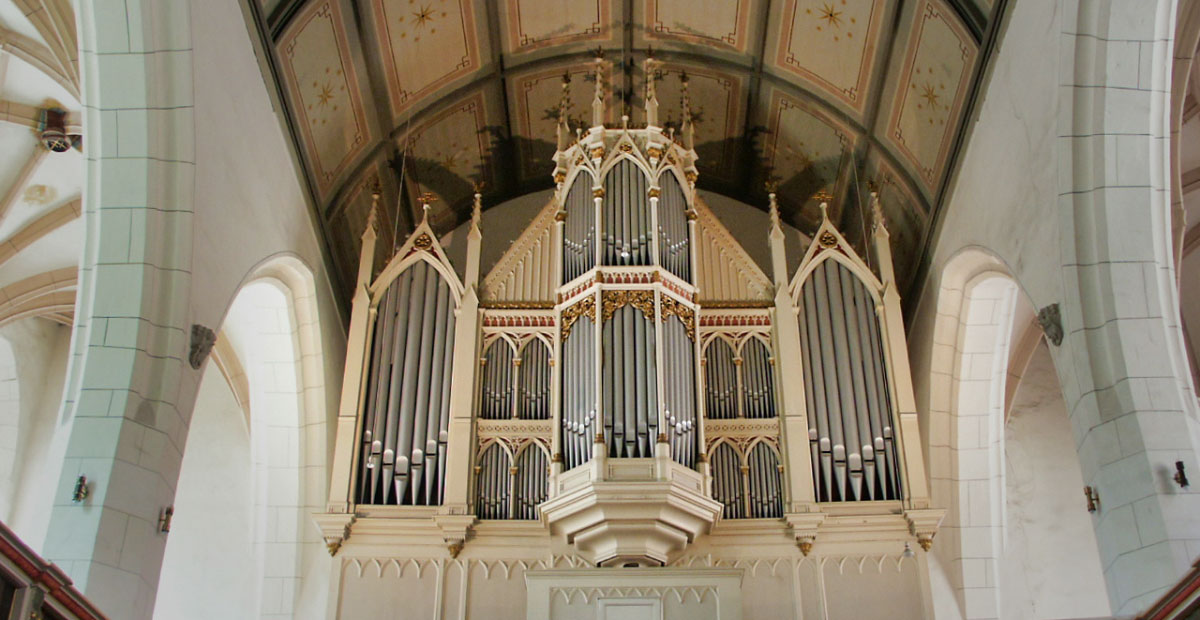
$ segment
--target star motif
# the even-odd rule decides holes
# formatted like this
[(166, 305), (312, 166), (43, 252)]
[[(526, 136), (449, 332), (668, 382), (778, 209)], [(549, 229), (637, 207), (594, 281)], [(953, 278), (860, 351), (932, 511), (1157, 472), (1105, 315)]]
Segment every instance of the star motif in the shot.
[(826, 21), (827, 26), (840, 28), (842, 21), (842, 16), (843, 12), (836, 10), (833, 3), (825, 3), (821, 9), (818, 19)]
[(931, 83), (927, 83), (922, 87), (922, 91), (919, 97), (925, 100), (930, 110), (936, 110), (939, 106), (939, 96), (936, 92), (935, 88)]
[(422, 5), (419, 11), (413, 12), (412, 14), (415, 19), (414, 28), (423, 28), (427, 23), (431, 23), (434, 19), (434, 11), (430, 5)]
[(326, 85), (320, 87), (320, 90), (317, 96), (318, 105), (322, 107), (326, 106), (334, 97), (334, 91), (331, 84), (327, 83)]

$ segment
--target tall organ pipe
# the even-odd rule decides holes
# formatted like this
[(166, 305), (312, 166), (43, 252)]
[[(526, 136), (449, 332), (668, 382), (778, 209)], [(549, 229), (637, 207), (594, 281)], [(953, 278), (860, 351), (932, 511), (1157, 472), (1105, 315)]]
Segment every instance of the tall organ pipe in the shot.
[(725, 508), (723, 514), (724, 518), (745, 518), (745, 506), (742, 476), (740, 467), (741, 463), (738, 455), (730, 445), (722, 443), (713, 451), (712, 459), (714, 483), (713, 488), (714, 499), (722, 504)]
[(591, 191), (591, 176), (581, 172), (575, 178), (564, 202), (564, 208), (567, 214), (562, 251), (562, 263), (563, 283), (573, 280), (594, 266), (595, 254), (595, 217)]
[(602, 326), (603, 340), (604, 399), (602, 406), (609, 456), (616, 457), (643, 458), (653, 456), (652, 448), (655, 437), (650, 434), (657, 426), (657, 398), (655, 381), (646, 359), (653, 354), (653, 322), (630, 303), (616, 310)]
[(736, 385), (734, 379), (734, 351), (723, 338), (714, 338), (705, 351), (706, 415), (711, 419), (730, 419), (736, 417)]
[(538, 518), (537, 506), (545, 500), (547, 495), (547, 477), (548, 465), (545, 455), (542, 450), (535, 445), (529, 445), (518, 455), (513, 519), (529, 520)]
[(482, 395), (480, 409), (480, 417), (484, 419), (500, 419), (511, 418), (513, 357), (512, 347), (503, 338), (497, 338), (489, 346), (484, 356), (483, 380), (481, 384)]
[(772, 372), (768, 348), (758, 338), (749, 338), (743, 346), (743, 369), (744, 382), (743, 386), (746, 417), (753, 418), (769, 418), (776, 417)]
[(651, 218), (647, 195), (647, 176), (631, 159), (621, 159), (604, 176), (604, 204), (601, 228), (605, 246), (603, 261), (605, 265), (649, 265), (651, 256), (647, 241), (651, 238), (649, 227)]
[(481, 519), (509, 519), (509, 457), (498, 444), (492, 443), (479, 457), (476, 479), (476, 515)]
[(854, 501), (900, 499), (901, 493), (892, 424), (893, 416), (875, 299), (861, 279), (838, 260), (826, 260), (814, 269), (802, 287), (801, 343), (807, 403), (815, 423), (809, 430), (814, 449), (813, 461), (820, 501)]
[(567, 470), (589, 461), (591, 441), (597, 431), (595, 404), (594, 360), (595, 356), (595, 324), (589, 316), (582, 316), (575, 323), (563, 343), (562, 378), (562, 389), (563, 397), (561, 439), (565, 449), (564, 466)]
[(454, 339), (455, 309), (449, 286), (430, 263), (418, 261), (398, 276), (385, 291), (378, 307), (368, 379), (361, 468), (363, 485), (358, 498), (361, 504), (431, 505), (440, 503), (445, 475), (445, 438), (449, 420), (450, 366)]
[(663, 268), (686, 281), (691, 282), (690, 245), (688, 222), (686, 214), (688, 207), (684, 191), (674, 174), (667, 172), (660, 177), (661, 188), (658, 209), (659, 231), (658, 229), (659, 259)]
[(550, 378), (549, 351), (541, 341), (535, 339), (526, 344), (523, 350), (520, 380), (518, 417), (524, 419), (549, 419)]
[(667, 432), (670, 439), (672, 456), (675, 461), (689, 467), (695, 466), (697, 428), (695, 394), (694, 350), (686, 328), (679, 316), (672, 316), (663, 321), (664, 373), (665, 382), (664, 407), (670, 414), (667, 419)]
[(782, 518), (782, 488), (778, 457), (766, 444), (759, 442), (750, 452), (747, 458), (748, 464), (748, 477), (750, 486), (748, 491), (750, 508), (749, 518)]

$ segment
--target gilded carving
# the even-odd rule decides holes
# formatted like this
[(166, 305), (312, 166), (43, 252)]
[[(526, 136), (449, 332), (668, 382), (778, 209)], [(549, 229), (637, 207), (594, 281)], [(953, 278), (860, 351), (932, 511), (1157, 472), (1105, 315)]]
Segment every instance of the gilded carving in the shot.
[(689, 307), (668, 296), (663, 296), (661, 305), (662, 309), (662, 321), (666, 321), (671, 316), (678, 316), (685, 327), (689, 339), (695, 341), (695, 312)]
[(822, 248), (834, 248), (837, 244), (837, 240), (835, 235), (829, 231), (825, 231), (819, 235), (818, 242)]
[(654, 314), (654, 296), (652, 291), (646, 290), (613, 290), (603, 292), (602, 299), (603, 311), (602, 316), (604, 321), (610, 320), (618, 309), (629, 304), (640, 310), (647, 319), (653, 320)]
[(569, 336), (574, 323), (582, 316), (587, 316), (595, 322), (595, 307), (594, 296), (589, 295), (563, 311), (562, 320), (562, 339), (566, 340)]
[(432, 239), (427, 233), (423, 233), (414, 240), (413, 247), (419, 250), (426, 251), (430, 250), (432, 247)]

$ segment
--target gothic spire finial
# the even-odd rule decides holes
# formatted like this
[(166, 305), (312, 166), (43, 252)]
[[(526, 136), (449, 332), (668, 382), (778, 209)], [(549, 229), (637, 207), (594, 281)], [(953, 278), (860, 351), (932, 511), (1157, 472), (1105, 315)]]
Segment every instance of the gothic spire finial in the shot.
[(680, 72), (681, 92), (681, 107), (682, 111), (681, 128), (683, 135), (683, 144), (686, 149), (691, 150), (694, 148), (694, 130), (693, 119), (690, 105), (689, 82), (689, 77), (686, 72)]
[(592, 122), (592, 127), (602, 126), (604, 119), (604, 91), (603, 64), (604, 53), (603, 48), (597, 48), (594, 61), (595, 69), (595, 87), (592, 108), (593, 115)]
[(560, 98), (558, 108), (558, 115), (556, 129), (556, 139), (558, 151), (564, 150), (570, 134), (568, 123), (568, 111), (570, 99), (570, 84), (571, 80), (569, 72), (564, 72), (562, 79), (562, 84)]
[(771, 229), (781, 229), (781, 223), (779, 210), (775, 190), (774, 183), (768, 182), (769, 214)]
[(653, 56), (653, 48), (648, 48), (647, 53), (647, 57), (644, 63), (644, 69), (646, 84), (645, 107), (647, 125), (651, 127), (658, 126), (658, 104), (656, 90), (656, 83), (658, 76), (658, 68), (660, 64)]

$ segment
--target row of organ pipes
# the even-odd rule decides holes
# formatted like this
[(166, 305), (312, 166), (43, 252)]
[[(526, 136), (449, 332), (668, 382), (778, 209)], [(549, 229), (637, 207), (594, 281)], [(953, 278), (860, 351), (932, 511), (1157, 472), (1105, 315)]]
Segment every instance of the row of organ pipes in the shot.
[(515, 357), (512, 345), (502, 338), (497, 338), (489, 344), (481, 361), (482, 367), (480, 380), (481, 384), (478, 409), (478, 416), (483, 419), (550, 419), (551, 370), (549, 362), (550, 356), (547, 346), (537, 339), (531, 340), (521, 348), (521, 357)]
[(481, 452), (476, 463), (476, 514), (481, 519), (501, 520), (506, 519), (533, 520), (538, 518), (537, 508), (547, 497), (549, 466), (544, 450), (539, 446), (530, 444), (518, 452), (515, 465), (509, 465), (512, 461), (507, 451), (502, 448), (498, 442), (491, 442)]
[[(901, 485), (888, 376), (876, 298), (861, 278), (839, 260), (823, 260), (802, 282), (799, 309), (802, 364), (816, 492), (819, 501), (862, 501), (901, 498)], [(363, 426), (360, 501), (366, 504), (438, 505), (445, 473), (446, 427), (455, 318), (450, 286), (430, 263), (418, 260), (386, 287), (376, 308)], [(567, 470), (591, 459), (595, 433), (604, 432), (610, 458), (649, 458), (660, 434), (666, 435), (672, 459), (694, 468), (699, 451), (693, 338), (678, 315), (661, 320), (627, 302), (616, 308), (597, 331), (593, 313), (580, 317), (560, 341), (563, 360), (560, 450)], [(777, 405), (772, 354), (762, 339), (747, 338), (735, 349), (725, 339), (716, 338), (705, 348), (703, 370), (706, 419), (774, 418)], [(552, 419), (550, 347), (532, 338), (517, 357), (511, 343), (497, 337), (487, 349), (480, 369), (479, 419)], [(739, 492), (741, 465), (713, 454), (714, 495), (745, 494), (750, 503), (780, 500), (781, 484), (764, 465), (769, 484), (753, 482)], [(481, 486), (479, 515), (503, 514), (532, 519), (530, 507), (501, 511), (486, 506)], [(541, 490), (519, 496), (545, 498), (546, 473), (531, 477)], [(732, 509), (729, 516), (771, 514), (773, 511)], [(501, 466), (481, 459), (481, 472)], [(758, 458), (779, 459), (760, 452)]]
[(810, 450), (816, 474), (815, 484), (819, 501), (860, 501), (900, 498), (900, 487), (891, 402), (877, 304), (862, 280), (840, 261), (829, 258), (817, 264), (801, 287), (800, 328), (803, 376), (809, 422)]
[[(708, 346), (700, 348), (700, 323), (699, 284), (694, 280), (698, 231), (690, 125), (685, 96), (684, 148), (656, 127), (641, 130), (592, 128), (586, 145), (565, 145), (560, 111), (555, 233), (554, 265), (521, 265), (558, 288), (555, 331), (545, 339), (492, 337), (471, 376), (451, 377), (460, 295), (475, 283), (459, 281), (425, 220), (384, 271), (390, 281), (370, 282), (368, 249), (363, 250), (372, 308), (360, 390), (357, 503), (367, 505), (439, 505), (446, 480), (448, 419), (452, 391), (471, 389), (477, 420), (549, 420), (556, 438), (542, 437), (546, 447), (527, 445), (513, 456), (496, 440), (485, 440), (474, 457), (474, 506), (479, 519), (535, 519), (549, 489), (549, 448), (568, 471), (591, 460), (601, 435), (609, 458), (651, 458), (663, 440), (676, 463), (711, 472), (710, 493), (726, 507), (726, 518), (780, 518), (786, 496), (780, 453), (803, 448), (795, 438), (789, 447), (777, 431), (756, 439), (744, 453), (718, 436), (711, 455), (704, 455), (705, 420), (776, 419), (782, 408), (778, 382), (802, 380), (815, 494), (818, 502), (893, 500), (903, 498), (892, 382), (881, 320), (883, 286), (825, 218), (791, 288), (799, 323), (800, 378), (779, 376), (773, 352), (776, 334), (708, 333)], [(599, 270), (622, 276), (637, 272), (654, 274), (636, 286), (600, 277)], [(772, 196), (772, 242), (783, 255), (778, 213)], [(478, 261), (479, 194), (471, 227)], [(601, 165), (607, 147), (620, 150)], [(465, 337), (482, 339), (482, 329)]]
[(757, 338), (747, 338), (742, 345), (740, 358), (725, 339), (716, 337), (706, 346), (704, 359), (705, 375), (706, 418), (711, 419), (730, 419), (742, 417), (756, 419), (776, 417), (773, 360), (765, 342)]
[(363, 470), (360, 477), (360, 502), (368, 504), (432, 505), (441, 504), (445, 475), (450, 393), (452, 385), (451, 366), (455, 332), (455, 308), (449, 285), (429, 262), (417, 261), (392, 281), (379, 301), (373, 333), (362, 434)]

